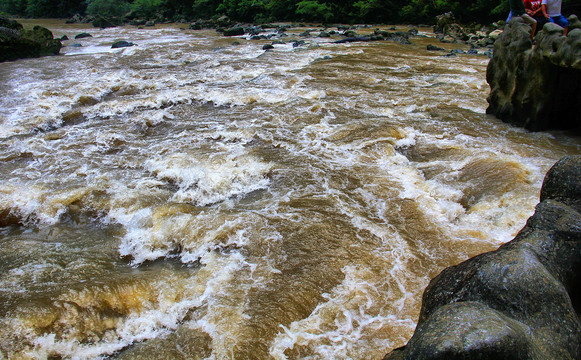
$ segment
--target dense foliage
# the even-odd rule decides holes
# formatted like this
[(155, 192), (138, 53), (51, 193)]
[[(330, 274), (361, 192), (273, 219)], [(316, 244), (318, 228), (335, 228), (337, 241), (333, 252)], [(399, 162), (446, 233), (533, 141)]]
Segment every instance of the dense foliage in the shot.
[[(75, 14), (85, 14), (135, 18), (179, 21), (184, 19), (189, 21), (201, 18), (210, 18), (226, 15), (235, 20), (247, 22), (290, 21), (308, 21), (328, 23), (433, 23), (435, 16), (451, 10), (460, 21), (467, 23), (471, 22), (484, 23), (504, 19), (508, 12), (508, 0), (329, 0), (0, 0), (0, 12), (19, 16), (38, 17), (69, 17)], [(578, 0), (564, 0), (564, 15), (576, 12), (580, 6)]]

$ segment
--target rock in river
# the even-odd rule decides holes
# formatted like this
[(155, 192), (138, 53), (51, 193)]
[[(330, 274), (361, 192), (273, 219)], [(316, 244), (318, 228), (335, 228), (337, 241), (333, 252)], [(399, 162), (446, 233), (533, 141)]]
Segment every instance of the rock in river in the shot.
[(415, 333), (407, 345), (388, 354), (385, 359), (395, 360), (450, 359), (533, 359), (542, 360), (581, 359), (581, 323), (577, 314), (581, 307), (581, 237), (581, 156), (570, 156), (562, 159), (547, 172), (541, 192), (540, 202), (534, 214), (515, 238), (494, 251), (483, 254), (446, 269), (430, 282), (423, 295), (421, 312)]
[(530, 27), (519, 18), (512, 19), (503, 33), (499, 36), (494, 45), (494, 53), (487, 70), (487, 80), (491, 89), (488, 99), (489, 106), (487, 112), (506, 122), (535, 131), (554, 129), (581, 131), (581, 29), (575, 28), (579, 21), (573, 14), (569, 19), (571, 23), (568, 36), (564, 36), (564, 29), (555, 24), (547, 23), (537, 35), (534, 47), (529, 35)]
[(75, 36), (75, 39), (80, 39), (85, 38), (92, 37), (92, 35), (88, 33), (84, 32), (85, 33), (80, 33)]
[(135, 46), (135, 44), (134, 43), (123, 40), (119, 40), (119, 41), (114, 42), (111, 47), (114, 48), (121, 48)]
[(52, 32), (44, 27), (34, 26), (33, 29), (24, 29), (21, 24), (0, 16), (0, 61), (10, 61), (23, 58), (30, 58), (48, 55), (55, 55), (59, 54), (62, 45), (59, 39), (54, 39)]

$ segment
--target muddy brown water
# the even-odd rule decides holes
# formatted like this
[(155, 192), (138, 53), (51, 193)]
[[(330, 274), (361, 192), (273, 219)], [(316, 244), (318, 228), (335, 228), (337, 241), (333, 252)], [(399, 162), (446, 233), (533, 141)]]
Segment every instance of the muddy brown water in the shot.
[[(563, 155), (581, 153), (581, 140), (564, 133), (532, 133), (509, 126), (485, 114), (488, 86), (485, 81), (487, 57), (468, 54), (450, 58), (426, 50), (427, 43), (439, 45), (427, 28), (409, 45), (387, 42), (332, 44), (337, 38), (306, 38), (306, 44), (295, 48), (290, 41), (305, 29), (290, 29), (285, 44), (277, 44), (272, 52), (261, 50), (266, 41), (222, 37), (212, 30), (180, 30), (178, 24), (142, 29), (127, 27), (101, 30), (54, 21), (42, 21), (56, 36), (69, 35), (60, 56), (0, 63), (0, 235), (0, 351), (6, 359), (72, 358), (175, 359), (378, 359), (411, 338), (419, 312), (422, 290), (440, 270), (511, 240), (533, 212), (545, 172)], [(111, 43), (120, 39), (137, 43), (133, 48), (111, 49)], [(94, 37), (75, 40), (74, 35), (88, 30)]]

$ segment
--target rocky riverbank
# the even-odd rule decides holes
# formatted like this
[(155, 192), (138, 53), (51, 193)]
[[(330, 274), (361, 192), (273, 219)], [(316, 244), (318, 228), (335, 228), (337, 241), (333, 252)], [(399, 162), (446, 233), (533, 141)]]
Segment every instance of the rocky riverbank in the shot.
[(0, 62), (9, 61), (25, 58), (31, 58), (49, 55), (58, 55), (62, 46), (60, 40), (55, 39), (51, 31), (41, 26), (34, 26), (31, 30), (23, 28), (21, 24), (13, 20), (0, 16)]
[(477, 256), (458, 265), (446, 269), (430, 282), (424, 293), (420, 317), (414, 335), (405, 347), (395, 350), (386, 356), (384, 360), (461, 359), (575, 359), (581, 358), (581, 323), (577, 314), (581, 305), (580, 279), (578, 275), (581, 259), (581, 156), (563, 158), (549, 170), (543, 184), (539, 203), (534, 214), (515, 238), (494, 251)]
[(568, 36), (564, 36), (564, 29), (555, 24), (549, 23), (537, 34), (534, 45), (529, 36), (531, 27), (518, 18), (512, 19), (503, 33), (494, 44), (494, 55), (488, 66), (487, 77), (491, 90), (488, 100), (489, 105), (487, 112), (507, 122), (535, 131), (555, 129), (580, 131), (581, 117), (580, 105), (581, 101), (581, 21), (573, 14), (569, 19), (570, 23)]

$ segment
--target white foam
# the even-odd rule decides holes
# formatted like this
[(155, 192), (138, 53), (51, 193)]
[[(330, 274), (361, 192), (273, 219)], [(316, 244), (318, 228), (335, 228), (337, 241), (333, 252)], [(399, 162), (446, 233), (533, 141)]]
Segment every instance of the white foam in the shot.
[[(312, 359), (323, 358), (378, 358), (383, 356), (386, 348), (393, 348), (396, 344), (388, 340), (388, 333), (385, 329), (396, 330), (401, 333), (406, 331), (411, 332), (415, 326), (415, 322), (387, 305), (386, 298), (390, 298), (389, 287), (384, 283), (373, 283), (368, 279), (377, 278), (377, 274), (370, 274), (369, 269), (353, 266), (344, 267), (345, 280), (330, 293), (324, 295), (325, 300), (305, 319), (291, 323), (289, 327), (281, 326), (281, 330), (270, 346), (270, 355), (277, 359), (288, 359), (284, 352), (298, 346), (308, 348)], [(390, 274), (386, 272), (385, 276), (389, 278)]]
[[(100, 358), (110, 355), (131, 345), (143, 341), (159, 337), (177, 329), (189, 312), (201, 308), (210, 310), (223, 289), (231, 280), (237, 271), (248, 266), (243, 257), (239, 253), (235, 252), (227, 256), (217, 255), (213, 253), (206, 253), (202, 262), (205, 266), (198, 271), (195, 281), (188, 277), (184, 279), (179, 278), (161, 279), (150, 289), (151, 293), (145, 295), (152, 297), (148, 302), (143, 299), (130, 299), (144, 304), (144, 309), (135, 309), (125, 317), (116, 321), (115, 326), (105, 332), (102, 337), (89, 342), (79, 342), (74, 333), (58, 335), (50, 333), (36, 337), (32, 334), (25, 334), (35, 347), (27, 351), (26, 355), (35, 358), (44, 358), (57, 354), (63, 357), (74, 359)], [(203, 326), (203, 330), (215, 336), (215, 340), (219, 342), (220, 337), (216, 332), (216, 325), (205, 319), (207, 325)], [(15, 327), (19, 327), (18, 320), (14, 319)], [(97, 299), (88, 298), (89, 304)]]
[(153, 173), (159, 179), (166, 180), (178, 185), (179, 189), (171, 199), (176, 202), (189, 202), (202, 206), (226, 200), (232, 197), (239, 196), (267, 187), (270, 181), (266, 176), (270, 170), (270, 165), (262, 162), (250, 156), (219, 158), (213, 158), (202, 160), (198, 160), (186, 153), (174, 154), (169, 157), (149, 160), (145, 164), (147, 169)]
[(9, 184), (0, 185), (0, 209), (4, 209), (8, 210), (19, 218), (25, 223), (43, 225), (49, 225), (58, 223), (62, 215), (68, 211), (68, 207), (71, 203), (85, 195), (89, 190), (86, 188), (73, 189), (64, 191), (50, 191), (45, 186), (39, 185), (29, 185), (21, 183), (15, 185)]

